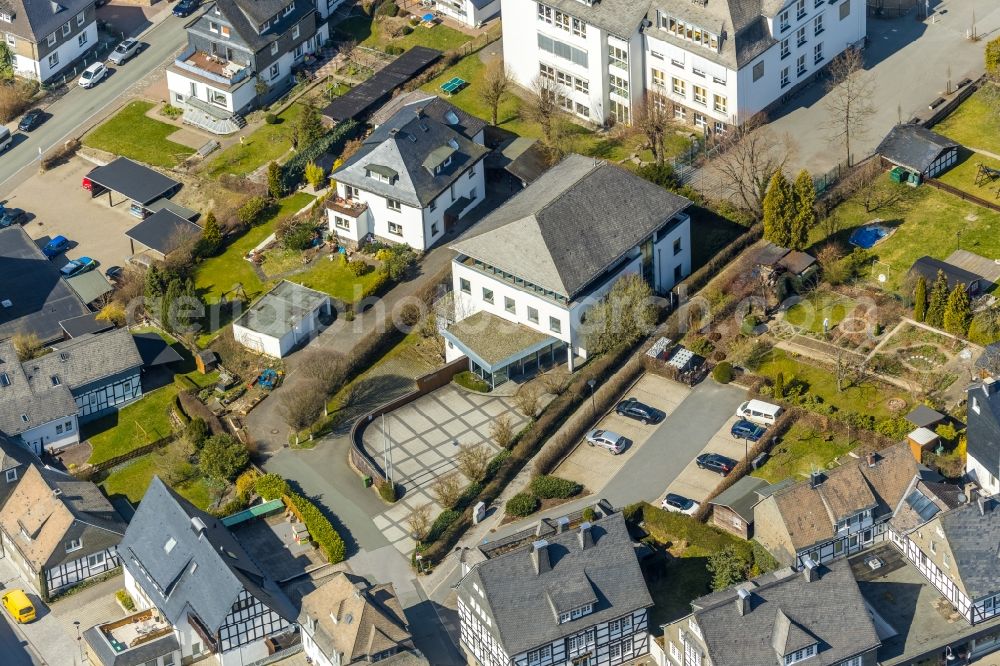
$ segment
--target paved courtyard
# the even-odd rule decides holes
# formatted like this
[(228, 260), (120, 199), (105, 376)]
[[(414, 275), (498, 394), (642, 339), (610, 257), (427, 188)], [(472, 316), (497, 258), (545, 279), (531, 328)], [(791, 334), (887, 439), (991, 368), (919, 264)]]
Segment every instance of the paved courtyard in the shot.
[[(430, 503), (432, 520), (441, 510), (431, 490), (437, 478), (456, 471), (455, 456), (461, 444), (483, 443), (496, 450), (490, 439), (490, 423), (501, 414), (509, 413), (516, 433), (528, 420), (515, 409), (511, 398), (474, 393), (450, 384), (386, 415), (385, 420), (386, 436), (392, 444), (392, 467), (395, 473), (395, 481), (402, 489), (402, 498), (390, 508), (373, 519), (374, 523), (401, 553), (408, 555), (414, 547), (406, 522), (413, 509)], [(382, 422), (378, 421), (367, 429), (364, 436), (367, 449), (376, 457), (382, 456), (383, 446)]]

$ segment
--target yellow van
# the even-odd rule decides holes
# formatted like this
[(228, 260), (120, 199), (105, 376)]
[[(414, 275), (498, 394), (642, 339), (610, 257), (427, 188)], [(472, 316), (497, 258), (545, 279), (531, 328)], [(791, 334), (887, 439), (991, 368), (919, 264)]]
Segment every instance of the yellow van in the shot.
[(36, 612), (31, 602), (22, 589), (12, 589), (4, 594), (0, 600), (6, 609), (16, 621), (23, 624), (28, 623), (34, 620), (36, 616)]

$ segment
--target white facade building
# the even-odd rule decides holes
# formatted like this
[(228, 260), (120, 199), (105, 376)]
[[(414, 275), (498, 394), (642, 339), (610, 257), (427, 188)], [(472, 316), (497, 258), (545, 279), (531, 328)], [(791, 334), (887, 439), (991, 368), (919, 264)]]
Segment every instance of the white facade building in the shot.
[(98, 44), (95, 0), (65, 0), (61, 2), (41, 2), (25, 0), (10, 0), (0, 11), (0, 31), (11, 54), (14, 72), (19, 76), (44, 82), (68, 71), (72, 74), (72, 66), (79, 63), (79, 59)]
[(485, 167), (483, 161), (488, 151), (484, 145), (484, 122), (437, 98), (406, 104), (372, 132), (361, 149), (331, 176), (336, 182), (337, 196), (327, 202), (328, 229), (342, 241), (355, 246), (372, 238), (391, 243), (404, 243), (419, 251), (428, 249), (441, 239), (463, 217), (485, 199)]
[(501, 0), (434, 0), (432, 8), (470, 27), (479, 27), (486, 21), (499, 14), (501, 7)]
[(753, 9), (741, 0), (658, 0), (651, 5), (623, 0), (550, 0), (503, 0), (505, 62), (511, 67), (518, 83), (529, 88), (538, 76), (554, 81), (563, 109), (597, 123), (630, 122), (637, 103), (649, 98), (650, 102), (669, 105), (675, 118), (707, 132), (721, 132), (775, 106), (800, 85), (806, 84), (839, 53), (862, 42), (867, 32), (865, 0), (766, 0)]
[(495, 386), (512, 377), (564, 362), (573, 370), (574, 357), (587, 357), (585, 312), (603, 297), (619, 278), (630, 273), (642, 276), (656, 293), (665, 293), (691, 272), (690, 219), (684, 211), (690, 202), (613, 165), (578, 155), (570, 155), (478, 224), (475, 233), (452, 246), (459, 254), (453, 261), (454, 322), (443, 328), (448, 361), (467, 355), (472, 370)]
[(306, 341), (318, 335), (321, 325), (321, 317), (332, 315), (332, 302), (328, 294), (283, 280), (257, 301), (244, 313), (232, 323), (234, 339), (248, 349), (276, 358), (282, 358)]

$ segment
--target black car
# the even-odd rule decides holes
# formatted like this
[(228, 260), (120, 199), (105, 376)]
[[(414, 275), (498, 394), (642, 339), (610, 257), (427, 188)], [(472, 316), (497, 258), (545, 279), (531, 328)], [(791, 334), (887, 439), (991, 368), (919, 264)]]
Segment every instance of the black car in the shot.
[(722, 476), (727, 476), (736, 466), (736, 461), (728, 457), (712, 453), (700, 454), (696, 459), (696, 463), (699, 468), (704, 469), (718, 473)]
[(175, 16), (182, 17), (186, 17), (192, 14), (199, 6), (199, 0), (180, 0), (174, 8), (172, 12)]
[(29, 132), (39, 126), (44, 119), (44, 113), (39, 109), (35, 108), (28, 111), (22, 118), (18, 125), (19, 131)]
[(4, 228), (23, 223), (27, 221), (27, 215), (25, 211), (19, 208), (3, 208), (0, 212), (0, 228)]
[(662, 411), (658, 410), (643, 403), (634, 398), (629, 398), (619, 403), (616, 407), (616, 412), (621, 415), (640, 421), (644, 424), (651, 423), (656, 423), (662, 420), (665, 415)]
[(745, 419), (740, 419), (731, 427), (731, 434), (734, 438), (747, 440), (750, 442), (757, 442), (760, 438), (766, 432), (766, 428), (760, 425), (751, 422)]
[(123, 268), (120, 266), (112, 266), (105, 271), (105, 277), (112, 282), (116, 282), (120, 280), (123, 274)]

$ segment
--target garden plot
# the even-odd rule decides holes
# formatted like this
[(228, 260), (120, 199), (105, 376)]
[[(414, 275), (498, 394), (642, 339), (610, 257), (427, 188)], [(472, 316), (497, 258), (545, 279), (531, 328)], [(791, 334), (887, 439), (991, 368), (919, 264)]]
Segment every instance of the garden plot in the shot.
[(870, 358), (871, 367), (880, 374), (900, 379), (928, 392), (938, 392), (946, 390), (966, 371), (976, 353), (969, 343), (930, 329), (908, 323), (893, 331), (891, 335)]

